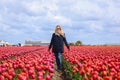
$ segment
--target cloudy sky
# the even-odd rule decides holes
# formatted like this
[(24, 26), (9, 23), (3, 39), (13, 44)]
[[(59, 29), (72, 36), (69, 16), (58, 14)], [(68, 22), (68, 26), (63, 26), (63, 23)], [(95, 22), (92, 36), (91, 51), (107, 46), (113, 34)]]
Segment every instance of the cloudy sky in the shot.
[(61, 25), (66, 35), (67, 41), (70, 42), (74, 42), (78, 40), (80, 40), (85, 44), (111, 44), (115, 43), (116, 44), (120, 44), (120, 0), (0, 0), (0, 40), (4, 40), (14, 44), (19, 43), (19, 42), (24, 44), (25, 39), (26, 40), (43, 41), (50, 41), (52, 33), (54, 32), (55, 27), (57, 24)]

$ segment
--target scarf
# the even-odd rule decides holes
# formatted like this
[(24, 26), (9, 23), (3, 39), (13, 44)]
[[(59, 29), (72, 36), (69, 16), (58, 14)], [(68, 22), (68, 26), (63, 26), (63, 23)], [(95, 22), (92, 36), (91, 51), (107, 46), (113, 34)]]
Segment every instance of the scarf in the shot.
[(63, 30), (57, 30), (55, 31), (55, 35), (61, 36), (60, 35), (64, 37), (64, 33)]

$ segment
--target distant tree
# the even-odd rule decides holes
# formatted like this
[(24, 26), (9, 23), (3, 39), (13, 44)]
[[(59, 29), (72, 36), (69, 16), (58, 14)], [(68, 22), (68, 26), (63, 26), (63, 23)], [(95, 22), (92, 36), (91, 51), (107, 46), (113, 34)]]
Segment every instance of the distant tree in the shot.
[(70, 46), (74, 46), (74, 43), (69, 43)]
[(79, 41), (76, 41), (75, 45), (78, 46), (82, 45), (82, 42), (78, 40)]
[(21, 43), (18, 43), (18, 46), (21, 46)]

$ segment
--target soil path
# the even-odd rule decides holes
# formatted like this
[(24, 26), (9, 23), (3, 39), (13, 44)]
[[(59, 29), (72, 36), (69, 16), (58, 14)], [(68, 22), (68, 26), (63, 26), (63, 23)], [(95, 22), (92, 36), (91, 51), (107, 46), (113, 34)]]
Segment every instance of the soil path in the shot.
[(54, 74), (52, 80), (64, 80), (63, 78), (63, 74), (62, 76), (57, 70), (57, 66), (55, 62), (55, 69)]

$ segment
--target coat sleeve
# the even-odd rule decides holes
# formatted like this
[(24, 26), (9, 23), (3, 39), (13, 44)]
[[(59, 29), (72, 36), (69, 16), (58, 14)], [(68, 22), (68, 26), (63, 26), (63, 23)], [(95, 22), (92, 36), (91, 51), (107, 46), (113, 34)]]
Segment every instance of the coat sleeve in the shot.
[(68, 44), (66, 38), (64, 33), (64, 35), (63, 40), (67, 48), (70, 49), (69, 45)]
[(50, 50), (53, 44), (54, 33), (53, 33), (50, 43), (48, 50), (49, 49)]

